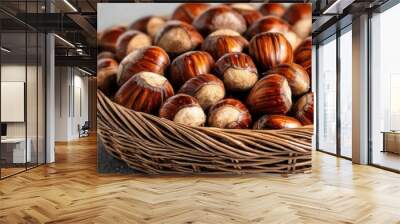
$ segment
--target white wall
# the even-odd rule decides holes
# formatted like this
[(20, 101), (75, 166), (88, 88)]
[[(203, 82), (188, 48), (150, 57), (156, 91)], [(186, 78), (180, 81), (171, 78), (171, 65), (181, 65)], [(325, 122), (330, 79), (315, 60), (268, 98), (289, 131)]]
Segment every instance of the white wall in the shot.
[[(79, 70), (69, 67), (56, 67), (55, 100), (55, 141), (68, 141), (79, 138), (78, 125), (83, 125), (88, 119), (88, 78), (84, 76)], [(81, 112), (80, 114), (79, 105), (81, 105)]]

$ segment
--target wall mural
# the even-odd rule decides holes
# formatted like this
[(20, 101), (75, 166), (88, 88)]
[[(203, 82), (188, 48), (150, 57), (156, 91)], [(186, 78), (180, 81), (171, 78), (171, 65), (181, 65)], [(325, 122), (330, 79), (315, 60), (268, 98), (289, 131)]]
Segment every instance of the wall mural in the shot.
[(303, 173), (311, 170), (311, 141), (313, 133), (314, 101), (311, 89), (311, 61), (312, 45), (310, 36), (312, 23), (311, 4), (250, 4), (246, 3), (224, 4), (190, 3), (179, 4), (147, 3), (99, 3), (98, 8), (98, 38), (99, 50), (97, 67), (98, 101), (99, 172), (137, 172), (151, 174), (176, 173)]

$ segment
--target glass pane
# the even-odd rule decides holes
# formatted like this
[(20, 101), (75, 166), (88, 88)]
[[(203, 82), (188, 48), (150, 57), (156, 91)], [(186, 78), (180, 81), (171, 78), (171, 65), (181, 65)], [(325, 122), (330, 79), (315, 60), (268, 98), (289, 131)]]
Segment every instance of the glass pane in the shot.
[(28, 55), (27, 68), (27, 78), (26, 83), (27, 93), (26, 97), (27, 108), (26, 106), (27, 114), (27, 141), (29, 145), (28, 148), (31, 151), (30, 156), (31, 157), (27, 165), (28, 168), (33, 167), (37, 165), (38, 155), (37, 151), (38, 149), (37, 137), (38, 127), (38, 121), (37, 117), (38, 113), (38, 86), (37, 88), (38, 80), (38, 69), (37, 65), (38, 61), (38, 52), (37, 45), (38, 37), (36, 32), (27, 33), (27, 51)]
[(318, 65), (318, 133), (318, 149), (332, 153), (336, 153), (336, 39), (332, 38), (333, 40), (319, 46), (318, 51), (318, 58), (319, 56)]
[(38, 135), (38, 141), (37, 145), (38, 149), (38, 164), (42, 164), (45, 163), (45, 61), (46, 57), (45, 50), (45, 35), (40, 33), (39, 32), (38, 39), (38, 75), (37, 79), (38, 83)]
[(398, 56), (400, 49), (398, 42), (400, 38), (400, 33), (392, 27), (397, 27), (397, 24), (400, 19), (400, 5), (398, 5), (380, 14), (375, 15), (372, 19), (372, 75), (371, 79), (372, 91), (372, 110), (371, 114), (372, 118), (372, 163), (398, 170), (400, 170), (400, 108), (398, 96), (400, 95), (400, 70)]
[(351, 158), (352, 156), (352, 34), (351, 30), (341, 35), (340, 40), (340, 67), (341, 71), (340, 84), (340, 109), (341, 131), (341, 155)]
[(1, 169), (2, 177), (8, 176), (25, 170), (26, 162), (31, 160), (30, 141), (27, 145), (26, 136), (25, 101), (26, 87), (26, 32), (18, 33), (1, 33), (1, 44), (2, 48), (7, 50), (1, 50), (1, 108), (2, 135), (1, 146)]

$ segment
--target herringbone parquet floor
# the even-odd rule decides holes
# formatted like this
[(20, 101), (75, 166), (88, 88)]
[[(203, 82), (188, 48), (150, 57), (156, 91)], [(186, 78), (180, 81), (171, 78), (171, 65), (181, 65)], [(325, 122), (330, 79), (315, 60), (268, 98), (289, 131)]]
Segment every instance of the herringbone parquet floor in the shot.
[(287, 178), (276, 175), (213, 177), (152, 177), (117, 175), (100, 175), (96, 173), (96, 143), (93, 137), (81, 141), (57, 145), (57, 162), (51, 165), (43, 166), (19, 175), (0, 181), (0, 223), (111, 223), (165, 223), (169, 224), (190, 223), (210, 223), (214, 224), (237, 223), (362, 223), (380, 224), (400, 223), (400, 175), (384, 171), (373, 167), (353, 165), (348, 161), (320, 153), (315, 153), (313, 173), (291, 176)]

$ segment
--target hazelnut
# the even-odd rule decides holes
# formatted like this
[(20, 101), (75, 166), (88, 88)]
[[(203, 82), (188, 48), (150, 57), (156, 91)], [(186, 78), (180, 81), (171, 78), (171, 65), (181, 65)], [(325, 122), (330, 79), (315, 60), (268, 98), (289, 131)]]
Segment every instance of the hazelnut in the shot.
[(311, 74), (312, 52), (312, 41), (311, 37), (309, 37), (303, 40), (303, 41), (294, 52), (294, 62), (302, 66), (307, 71), (310, 78), (311, 80), (312, 72)]
[(292, 4), (286, 11), (283, 17), (288, 23), (292, 25), (292, 30), (298, 34), (300, 38), (305, 38), (310, 35), (310, 34), (312, 27), (312, 5), (309, 3), (295, 3), (297, 4)]
[(302, 125), (297, 119), (283, 115), (264, 115), (254, 124), (253, 129), (262, 129), (260, 130), (267, 129), (275, 129), (294, 128), (298, 128), (302, 126)]
[(260, 6), (259, 10), (263, 15), (267, 16), (271, 15), (273, 16), (282, 17), (286, 10), (286, 8), (283, 4), (277, 3), (265, 3)]
[(175, 60), (171, 63), (170, 70), (170, 75), (169, 79), (176, 89), (178, 89), (188, 80), (198, 75), (210, 73), (214, 66), (214, 60), (210, 54), (206, 52), (202, 51), (191, 51), (181, 55), (174, 59)]
[(232, 9), (233, 9), (237, 12), (242, 15), (246, 22), (248, 28), (251, 25), (263, 16), (253, 5), (246, 3), (235, 3), (231, 5)]
[(258, 34), (251, 39), (249, 47), (249, 52), (252, 57), (256, 60), (257, 64), (261, 70), (266, 71), (280, 64), (287, 63), (293, 63), (293, 54), (291, 45), (283, 35), (279, 33), (268, 32), (266, 33), (262, 33)]
[(195, 18), (192, 24), (198, 30), (204, 35), (206, 35), (214, 31), (221, 29), (230, 29), (236, 31), (241, 34), (247, 29), (246, 22), (242, 15), (235, 11), (231, 7), (224, 5), (220, 5), (211, 7)]
[(296, 118), (304, 125), (309, 125), (313, 124), (314, 114), (314, 94), (311, 92), (304, 95), (297, 101), (293, 107), (293, 110)]
[(103, 51), (99, 53), (98, 52), (97, 59), (97, 60), (104, 59), (102, 58), (107, 58), (116, 59), (115, 54), (109, 51)]
[(118, 67), (118, 64), (114, 59), (110, 58), (104, 58), (97, 61), (97, 85), (100, 90), (106, 95), (110, 97), (117, 91), (118, 87), (116, 80)]
[(258, 77), (257, 69), (251, 58), (247, 55), (243, 53), (228, 53), (221, 57), (216, 63), (216, 73), (220, 76), (224, 83), (227, 89), (231, 91), (246, 91), (252, 88), (257, 81)]
[(116, 44), (116, 55), (118, 59), (118, 60), (122, 60), (125, 56), (134, 50), (139, 48), (151, 46), (152, 40), (151, 42), (151, 38), (147, 35), (139, 31), (135, 30), (129, 30), (118, 37)]
[(194, 127), (204, 126), (206, 120), (206, 116), (203, 110), (197, 100), (193, 97), (189, 95), (181, 93), (169, 98), (162, 106), (159, 112), (159, 116), (178, 123)]
[(117, 82), (120, 86), (128, 80), (132, 76), (142, 71), (147, 71), (157, 73), (163, 75), (165, 70), (170, 62), (168, 55), (163, 49), (155, 46), (151, 46), (136, 50), (126, 56), (121, 62), (119, 66), (117, 78)]
[(251, 90), (247, 98), (246, 102), (251, 112), (258, 115), (263, 114), (285, 114), (291, 109), (292, 103), (292, 96), (290, 87), (286, 78), (280, 75), (273, 74), (265, 77), (259, 80)]
[(201, 14), (210, 7), (210, 5), (206, 3), (183, 3), (173, 12), (172, 17), (173, 20), (179, 20), (190, 24), (192, 23), (194, 18)]
[(158, 32), (155, 38), (155, 43), (162, 48), (167, 52), (173, 54), (178, 54), (189, 51), (194, 49), (198, 46), (203, 42), (203, 37), (195, 30), (193, 26), (185, 22), (174, 20), (175, 21), (170, 21), (166, 23), (164, 27)]
[(102, 58), (97, 61), (97, 71), (98, 71), (104, 68), (110, 68), (108, 67), (118, 68), (118, 62), (113, 59), (114, 58)]
[(98, 42), (100, 47), (104, 50), (108, 51), (115, 52), (116, 48), (116, 43), (119, 36), (123, 34), (126, 30), (126, 27), (122, 26), (114, 26), (106, 29), (98, 35)]
[(222, 29), (224, 30), (219, 30), (212, 33), (207, 37), (202, 45), (202, 50), (209, 52), (216, 61), (222, 56), (227, 53), (236, 52), (242, 52), (249, 44), (247, 40), (235, 31), (227, 29)]
[(215, 76), (210, 74), (203, 74), (194, 77), (188, 80), (180, 89), (178, 93), (182, 93), (190, 95), (196, 98), (203, 109), (206, 110), (217, 102), (225, 97), (225, 90), (223, 82)]
[(225, 99), (218, 102), (211, 107), (209, 112), (208, 125), (212, 127), (231, 129), (246, 129), (250, 127), (252, 121), (251, 116), (248, 110), (245, 105), (238, 100), (230, 98), (229, 99)]
[(147, 16), (139, 19), (130, 25), (129, 29), (136, 30), (138, 30), (147, 34), (152, 38), (154, 38), (158, 31), (165, 25), (166, 21), (166, 19), (162, 17), (158, 16)]
[(126, 82), (122, 85), (115, 95), (115, 102), (128, 108), (137, 111), (149, 113), (153, 114), (157, 114), (160, 107), (166, 100), (168, 98), (174, 95), (173, 89), (171, 85), (165, 77), (155, 73), (143, 71), (138, 73), (133, 76)]
[(263, 75), (279, 74), (280, 75), (284, 76), (287, 80), (291, 89), (293, 96), (300, 96), (308, 92), (310, 88), (310, 81), (309, 77), (307, 73), (302, 66), (292, 63), (290, 64), (282, 64), (277, 66)]
[(250, 27), (246, 32), (246, 36), (249, 40), (250, 39), (257, 34), (265, 32), (275, 32), (283, 34), (287, 40), (288, 40), (292, 47), (292, 49), (294, 49), (298, 46), (302, 39), (298, 37), (297, 34), (290, 29), (290, 25), (287, 22), (280, 18), (275, 16), (266, 16), (258, 20), (250, 26)]
[(258, 20), (250, 26), (246, 32), (245, 36), (249, 39), (250, 39), (254, 36), (260, 33), (267, 32), (276, 32), (284, 34), (285, 33), (289, 31), (290, 27), (290, 25), (284, 20), (278, 17), (274, 16), (265, 16)]

